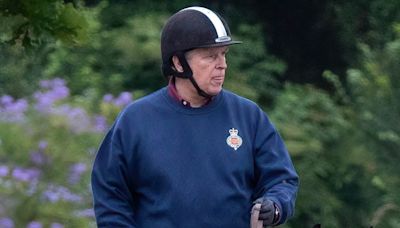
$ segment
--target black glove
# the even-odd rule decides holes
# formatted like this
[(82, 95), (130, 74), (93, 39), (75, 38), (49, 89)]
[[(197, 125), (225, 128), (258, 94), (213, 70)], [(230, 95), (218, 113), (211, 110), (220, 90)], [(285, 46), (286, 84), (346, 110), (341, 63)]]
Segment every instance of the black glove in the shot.
[(267, 198), (263, 197), (261, 197), (254, 201), (253, 204), (257, 204), (257, 203), (261, 204), (261, 207), (259, 216), (259, 220), (261, 220), (263, 221), (263, 225), (264, 227), (272, 225), (274, 225), (278, 222), (279, 218), (279, 210), (275, 203)]

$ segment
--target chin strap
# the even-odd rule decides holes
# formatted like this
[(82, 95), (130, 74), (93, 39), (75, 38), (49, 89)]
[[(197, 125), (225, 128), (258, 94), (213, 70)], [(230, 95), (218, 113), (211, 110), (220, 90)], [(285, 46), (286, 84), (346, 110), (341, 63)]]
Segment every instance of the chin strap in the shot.
[(189, 65), (183, 52), (179, 52), (175, 54), (178, 58), (182, 66), (183, 70), (183, 72), (179, 72), (175, 70), (173, 72), (173, 76), (179, 77), (180, 78), (189, 79), (199, 95), (208, 99), (214, 96), (208, 94), (199, 87), (193, 76), (193, 73)]
[(196, 88), (198, 94), (203, 97), (209, 99), (213, 97), (212, 95), (208, 94), (199, 87), (197, 83), (193, 77), (189, 77), (189, 79), (194, 87)]

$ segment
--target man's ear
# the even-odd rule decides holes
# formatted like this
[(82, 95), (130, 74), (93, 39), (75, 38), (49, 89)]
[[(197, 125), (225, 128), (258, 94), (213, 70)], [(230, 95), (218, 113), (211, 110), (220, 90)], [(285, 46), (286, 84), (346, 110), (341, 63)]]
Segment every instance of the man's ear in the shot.
[(175, 69), (179, 72), (183, 72), (183, 68), (180, 62), (178, 57), (177, 56), (173, 56), (172, 59), (173, 64)]

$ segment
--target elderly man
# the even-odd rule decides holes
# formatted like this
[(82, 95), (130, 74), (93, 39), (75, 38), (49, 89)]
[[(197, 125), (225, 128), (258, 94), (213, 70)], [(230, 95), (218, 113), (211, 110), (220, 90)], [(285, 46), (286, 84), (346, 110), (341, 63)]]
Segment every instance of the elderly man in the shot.
[(129, 105), (119, 116), (103, 141), (96, 158), (92, 174), (92, 185), (96, 218), (99, 227), (111, 227), (214, 228), (241, 228), (250, 226), (250, 212), (256, 203), (259, 211), (258, 218), (264, 226), (282, 224), (293, 215), (296, 196), (298, 188), (298, 178), (288, 153), (280, 136), (263, 111), (253, 102), (222, 88), (227, 67), (226, 57), (229, 46), (240, 42), (232, 40), (228, 26), (222, 18), (211, 10), (201, 7), (190, 7), (179, 11), (169, 18), (162, 31), (161, 46), (164, 75), (169, 78), (169, 85)]

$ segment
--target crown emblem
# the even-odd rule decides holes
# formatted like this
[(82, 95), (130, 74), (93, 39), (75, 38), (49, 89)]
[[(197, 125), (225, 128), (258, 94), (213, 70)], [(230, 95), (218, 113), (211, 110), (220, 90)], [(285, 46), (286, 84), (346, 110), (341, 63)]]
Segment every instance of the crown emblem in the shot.
[(231, 128), (229, 131), (229, 135), (226, 140), (227, 144), (235, 150), (237, 150), (242, 144), (242, 139), (238, 134), (238, 130), (234, 128)]

